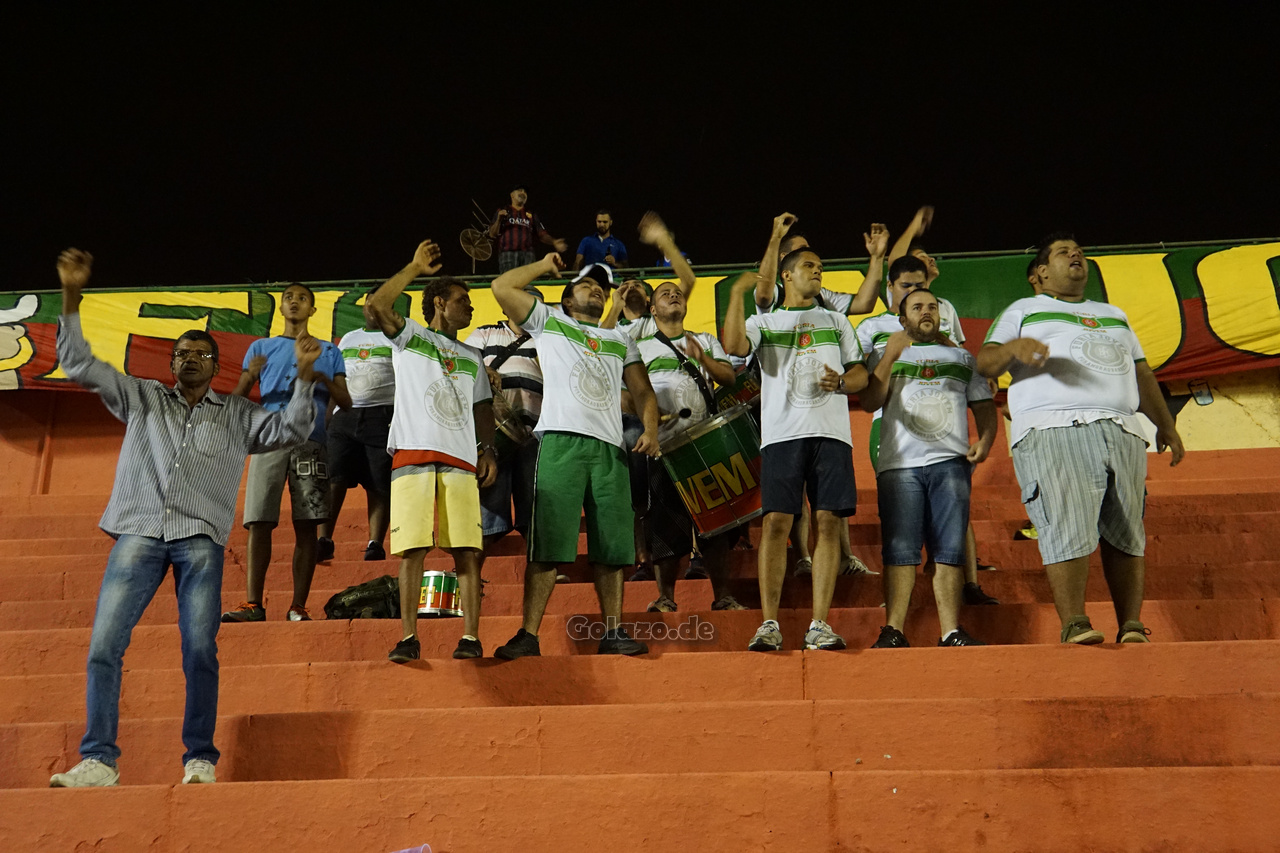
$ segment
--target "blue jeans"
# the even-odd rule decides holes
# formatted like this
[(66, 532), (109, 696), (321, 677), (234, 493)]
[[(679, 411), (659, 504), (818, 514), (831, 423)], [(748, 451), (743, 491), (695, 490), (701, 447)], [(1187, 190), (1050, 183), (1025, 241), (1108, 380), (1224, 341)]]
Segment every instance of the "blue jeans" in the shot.
[(186, 751), (182, 762), (201, 758), (215, 764), (221, 755), (212, 742), (216, 723), (219, 677), (216, 637), (220, 624), (224, 547), (203, 535), (167, 542), (160, 539), (126, 534), (120, 537), (110, 553), (97, 604), (87, 666), (87, 728), (80, 747), (81, 758), (95, 758), (114, 767), (120, 754), (117, 742), (122, 661), (133, 630), (172, 564), (178, 602), (183, 672), (186, 680), (186, 702), (182, 735)]
[(927, 545), (929, 555), (940, 565), (964, 566), (966, 532), (969, 519), (972, 465), (965, 458), (958, 457), (921, 467), (894, 469), (882, 472), (877, 476), (877, 493), (882, 530), (882, 559), (884, 565), (919, 565), (922, 546)]

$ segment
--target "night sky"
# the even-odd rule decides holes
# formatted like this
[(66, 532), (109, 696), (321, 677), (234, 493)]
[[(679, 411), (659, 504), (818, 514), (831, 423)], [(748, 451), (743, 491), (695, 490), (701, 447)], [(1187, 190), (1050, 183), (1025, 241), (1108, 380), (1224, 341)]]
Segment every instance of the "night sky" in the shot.
[(72, 244), (96, 253), (95, 285), (124, 287), (386, 277), (407, 263), (418, 240), (431, 236), (446, 248), (446, 272), (470, 273), (457, 233), (472, 223), (472, 198), (492, 214), (515, 181), (529, 186), (531, 208), (572, 245), (592, 230), (595, 208), (610, 207), (635, 262), (655, 259), (635, 238), (635, 222), (648, 207), (660, 211), (695, 264), (739, 263), (760, 257), (772, 216), (788, 209), (827, 258), (863, 255), (861, 232), (874, 219), (899, 232), (921, 202), (937, 205), (937, 219), (926, 243), (936, 253), (1024, 248), (1052, 229), (1068, 226), (1087, 245), (1261, 237), (1278, 234), (1280, 58), (1261, 23), (1244, 19), (1172, 20), (1161, 10), (1130, 27), (1109, 19), (1088, 20), (1068, 6), (1000, 20), (970, 12), (948, 20), (906, 5), (881, 17), (757, 18), (730, 4), (667, 19), (659, 7), (525, 8), (520, 19), (432, 2), (412, 13), (318, 13), (307, 6), (237, 17), (177, 3), (141, 17), (102, 5), (93, 13), (7, 11), (3, 26), (3, 228), (0, 289), (52, 289), (56, 252)]

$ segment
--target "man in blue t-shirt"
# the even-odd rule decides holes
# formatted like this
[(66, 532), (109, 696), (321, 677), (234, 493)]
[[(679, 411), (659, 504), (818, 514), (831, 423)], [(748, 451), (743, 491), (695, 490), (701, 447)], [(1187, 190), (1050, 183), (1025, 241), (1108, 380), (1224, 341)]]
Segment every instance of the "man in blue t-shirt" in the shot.
[(577, 249), (574, 270), (580, 270), (595, 264), (604, 264), (614, 269), (627, 266), (629, 262), (626, 246), (611, 233), (613, 221), (610, 211), (602, 209), (596, 213), (596, 233), (582, 238)]
[[(287, 617), (290, 621), (310, 621), (306, 603), (316, 563), (317, 526), (330, 515), (326, 441), (326, 417), (331, 400), (344, 410), (352, 407), (346, 385), (344, 361), (338, 348), (330, 341), (321, 340), (322, 351), (315, 364), (315, 427), (308, 439), (298, 446), (252, 456), (248, 470), (243, 522), (248, 531), (246, 601), (237, 608), (223, 614), (222, 622), (256, 622), (265, 620), (264, 595), (265, 577), (272, 555), (272, 532), (278, 524), (281, 498), (286, 480), (290, 490), (295, 541), (292, 564), (294, 591)], [(255, 384), (259, 385), (262, 405), (270, 411), (285, 407), (298, 373), (294, 349), (297, 338), (309, 337), (308, 324), (315, 311), (314, 293), (304, 285), (292, 282), (281, 295), (280, 312), (285, 321), (283, 335), (254, 341), (247, 350), (235, 395), (247, 396)]]

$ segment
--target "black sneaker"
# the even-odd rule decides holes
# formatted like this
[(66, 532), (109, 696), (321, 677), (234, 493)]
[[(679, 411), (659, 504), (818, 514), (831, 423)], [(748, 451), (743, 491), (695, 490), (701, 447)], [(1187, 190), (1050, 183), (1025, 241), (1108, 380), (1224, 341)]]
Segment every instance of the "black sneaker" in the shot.
[(334, 557), (335, 551), (334, 541), (330, 538), (321, 536), (317, 539), (316, 548), (316, 562), (328, 562)]
[(694, 555), (691, 559), (688, 567), (684, 576), (686, 580), (709, 579), (709, 574), (704, 564), (703, 558), (699, 555)]
[(619, 628), (612, 631), (607, 631), (604, 638), (598, 644), (598, 654), (613, 654), (629, 656), (648, 654), (647, 644), (631, 639), (624, 628)]
[(364, 561), (381, 561), (386, 559), (386, 553), (381, 543), (376, 541), (370, 541), (368, 544), (364, 553)]
[(390, 653), (388, 653), (388, 659), (395, 663), (405, 663), (414, 660), (420, 659), (420, 642), (417, 636), (399, 641)]
[(901, 648), (910, 647), (910, 644), (904, 634), (891, 626), (887, 625), (882, 627), (878, 639), (870, 648)]
[(962, 594), (964, 604), (969, 605), (999, 605), (999, 600), (985, 593), (979, 584), (972, 582), (965, 582)]
[(962, 627), (957, 626), (957, 629), (949, 634), (946, 639), (939, 639), (938, 646), (985, 646), (987, 644), (970, 636)]
[(459, 640), (458, 644), (452, 655), (454, 659), (473, 659), (483, 657), (483, 648), (480, 641), (464, 637)]
[(505, 660), (513, 660), (517, 658), (528, 656), (540, 656), (540, 647), (538, 637), (521, 628), (511, 640), (496, 649), (494, 655), (497, 658)]

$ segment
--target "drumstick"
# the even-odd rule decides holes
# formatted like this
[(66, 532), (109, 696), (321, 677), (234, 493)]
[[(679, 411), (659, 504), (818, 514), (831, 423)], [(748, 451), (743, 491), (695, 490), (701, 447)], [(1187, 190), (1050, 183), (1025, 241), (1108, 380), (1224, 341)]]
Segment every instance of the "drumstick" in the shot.
[(659, 424), (665, 424), (677, 418), (689, 418), (692, 414), (690, 408), (681, 408), (678, 412), (669, 414), (661, 415), (659, 419)]

